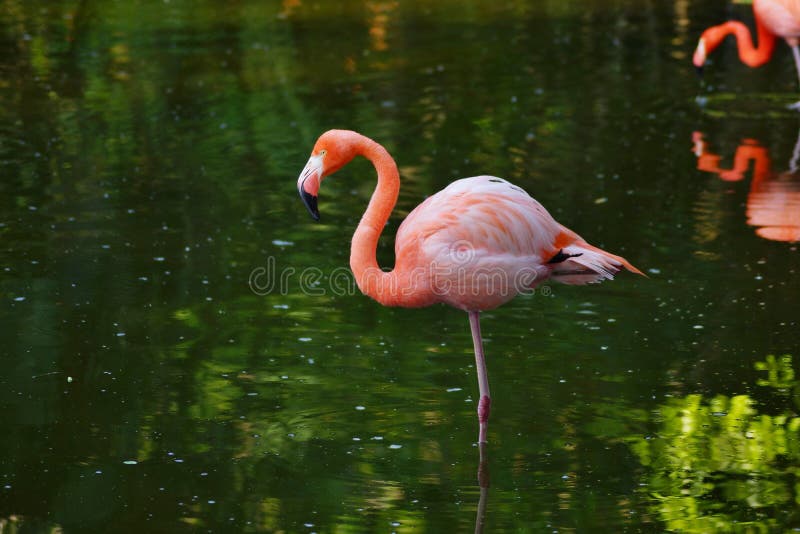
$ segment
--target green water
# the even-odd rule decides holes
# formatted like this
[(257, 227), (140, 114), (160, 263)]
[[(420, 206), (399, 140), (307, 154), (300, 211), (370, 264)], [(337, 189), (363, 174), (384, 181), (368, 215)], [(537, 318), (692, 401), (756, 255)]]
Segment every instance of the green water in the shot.
[[(347, 287), (348, 242), (374, 187), (374, 172), (365, 161), (355, 162), (326, 182), (320, 197), (321, 223), (314, 223), (297, 197), (296, 180), (318, 135), (330, 127), (355, 129), (383, 143), (396, 158), (403, 180), (399, 202), (378, 251), (382, 265), (391, 266), (394, 230), (415, 204), (456, 178), (486, 173), (504, 177), (527, 189), (561, 221), (595, 244), (625, 256), (650, 278), (621, 274), (615, 282), (585, 287), (551, 285), (482, 316), (492, 394), (483, 525), (486, 532), (781, 531), (800, 527), (797, 509), (800, 460), (798, 365), (798, 245), (761, 237), (759, 227), (797, 219), (798, 178), (791, 165), (800, 119), (783, 108), (797, 95), (791, 54), (781, 42), (772, 63), (755, 71), (739, 64), (731, 42), (713, 57), (702, 89), (689, 62), (701, 29), (732, 16), (750, 21), (749, 7), (680, 0), (673, 2), (304, 1), (0, 1), (0, 511), (0, 532), (472, 532), (478, 515), (477, 385), (467, 316), (442, 306), (416, 310), (384, 308)], [(740, 145), (749, 143), (768, 156), (768, 172), (744, 171), (736, 182), (720, 179)], [(788, 206), (748, 219), (763, 185), (776, 188)], [(715, 170), (699, 170), (692, 133), (703, 133), (706, 154), (719, 155)], [(253, 273), (273, 276), (274, 286), (251, 290)]]

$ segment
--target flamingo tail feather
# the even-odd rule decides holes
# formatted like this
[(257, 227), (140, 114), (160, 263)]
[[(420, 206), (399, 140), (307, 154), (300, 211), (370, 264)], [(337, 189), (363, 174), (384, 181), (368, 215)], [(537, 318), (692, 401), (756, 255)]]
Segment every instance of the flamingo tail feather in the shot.
[(555, 265), (551, 273), (551, 277), (558, 282), (570, 285), (582, 285), (600, 282), (613, 279), (614, 275), (623, 268), (633, 273), (646, 276), (626, 260), (620, 256), (615, 255), (583, 242), (578, 242), (563, 248), (563, 253), (571, 257)]

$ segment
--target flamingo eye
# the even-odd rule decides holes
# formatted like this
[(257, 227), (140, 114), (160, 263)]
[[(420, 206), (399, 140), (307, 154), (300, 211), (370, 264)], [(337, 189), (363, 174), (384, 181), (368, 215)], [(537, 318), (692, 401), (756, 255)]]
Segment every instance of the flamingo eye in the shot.
[(324, 149), (320, 151), (319, 150), (318, 156), (325, 156), (328, 150)]

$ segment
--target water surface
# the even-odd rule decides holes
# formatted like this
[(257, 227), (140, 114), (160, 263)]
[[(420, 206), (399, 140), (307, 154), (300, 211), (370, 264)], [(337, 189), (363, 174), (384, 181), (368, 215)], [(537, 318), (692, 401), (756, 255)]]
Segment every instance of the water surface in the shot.
[(374, 187), (374, 170), (358, 161), (326, 182), (320, 197), (322, 222), (313, 224), (297, 196), (295, 181), (318, 135), (330, 127), (355, 129), (379, 141), (396, 157), (403, 180), (400, 198), (378, 252), (382, 265), (391, 266), (395, 228), (418, 202), (457, 178), (486, 173), (507, 178), (529, 191), (561, 221), (595, 244), (625, 256), (649, 275), (588, 287), (549, 286), (482, 316), (494, 408), (489, 433), (485, 531), (665, 531), (783, 530), (800, 527), (795, 508), (799, 451), (796, 364), (798, 271), (797, 228), (797, 117), (783, 108), (797, 93), (791, 54), (781, 43), (771, 64), (755, 71), (739, 64), (732, 44), (716, 54), (702, 89), (688, 60), (701, 29), (731, 16), (749, 20), (748, 6), (716, 7), (700, 2), (417, 2), (98, 2), (0, 0), (0, 331), (5, 342), (0, 350), (0, 531), (289, 532), (412, 532), (473, 531), (479, 503), (475, 371), (467, 315), (445, 307), (411, 310), (382, 308), (347, 285), (348, 242)]

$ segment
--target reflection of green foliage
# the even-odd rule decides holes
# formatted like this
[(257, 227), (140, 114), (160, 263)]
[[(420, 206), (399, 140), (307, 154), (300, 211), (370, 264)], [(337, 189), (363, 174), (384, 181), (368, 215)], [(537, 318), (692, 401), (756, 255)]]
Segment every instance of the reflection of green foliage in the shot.
[(773, 355), (768, 355), (765, 361), (761, 362), (756, 362), (755, 367), (756, 370), (767, 372), (767, 378), (758, 380), (756, 384), (781, 390), (788, 390), (796, 385), (795, 374), (792, 365), (792, 356), (787, 354), (777, 358)]
[[(797, 468), (800, 463), (800, 419), (789, 407), (774, 416), (760, 413), (755, 401), (748, 395), (727, 396), (718, 395), (711, 399), (693, 393), (683, 398), (672, 399), (659, 408), (660, 424), (657, 437), (637, 440), (632, 447), (640, 460), (650, 471), (647, 490), (654, 500), (653, 507), (668, 529), (686, 532), (769, 532), (786, 525), (788, 510), (794, 505)], [(769, 355), (765, 362), (758, 362), (755, 368), (769, 372), (767, 380), (759, 380), (758, 384), (784, 390), (796, 386), (790, 355), (778, 359)]]

